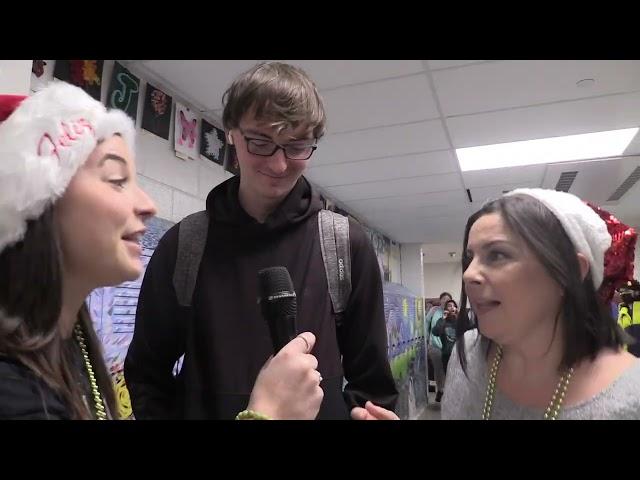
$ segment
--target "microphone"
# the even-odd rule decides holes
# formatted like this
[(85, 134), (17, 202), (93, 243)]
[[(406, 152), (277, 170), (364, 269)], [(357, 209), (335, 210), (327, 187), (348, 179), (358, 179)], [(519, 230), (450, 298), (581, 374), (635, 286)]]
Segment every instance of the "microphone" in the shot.
[(286, 267), (278, 266), (263, 269), (258, 272), (258, 282), (259, 294), (258, 301), (260, 305), (262, 314), (268, 325), (275, 354), (285, 345), (296, 336), (296, 325), (297, 307), (296, 296), (290, 275)]

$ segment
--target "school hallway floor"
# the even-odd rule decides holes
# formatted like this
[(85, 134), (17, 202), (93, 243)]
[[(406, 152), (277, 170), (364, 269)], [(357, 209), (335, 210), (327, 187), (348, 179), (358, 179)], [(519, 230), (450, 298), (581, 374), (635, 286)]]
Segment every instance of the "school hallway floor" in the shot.
[(418, 418), (418, 420), (441, 420), (440, 411), (440, 404), (435, 402), (435, 392), (428, 392), (428, 398), (429, 402), (422, 413)]

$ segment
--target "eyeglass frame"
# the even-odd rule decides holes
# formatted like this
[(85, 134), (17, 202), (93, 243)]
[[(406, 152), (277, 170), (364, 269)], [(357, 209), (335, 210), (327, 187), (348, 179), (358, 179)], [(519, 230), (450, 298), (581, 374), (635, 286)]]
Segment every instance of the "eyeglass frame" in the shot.
[[(275, 142), (271, 139), (265, 139), (250, 137), (249, 138), (241, 127), (237, 127), (245, 141), (247, 145), (247, 150), (250, 154), (266, 157), (270, 157), (276, 154), (278, 149), (282, 149), (285, 156), (288, 160), (306, 161), (310, 159), (314, 152), (317, 148), (317, 138), (313, 138), (314, 145), (308, 145), (311, 149), (309, 156), (305, 158), (290, 158), (287, 153), (286, 146), (281, 145)], [(273, 151), (269, 154), (265, 154), (255, 153), (249, 150), (249, 145), (252, 140), (258, 141), (271, 142), (274, 146)]]

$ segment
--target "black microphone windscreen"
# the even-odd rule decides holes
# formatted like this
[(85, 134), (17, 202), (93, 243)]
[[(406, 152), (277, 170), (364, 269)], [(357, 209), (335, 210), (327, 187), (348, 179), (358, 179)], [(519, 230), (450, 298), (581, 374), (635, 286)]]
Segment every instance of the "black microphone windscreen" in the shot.
[(264, 300), (271, 296), (273, 296), (283, 292), (294, 292), (292, 280), (286, 267), (279, 266), (262, 269), (258, 273), (259, 291), (259, 295), (262, 300)]
[(258, 279), (259, 301), (262, 314), (268, 325), (275, 353), (296, 336), (297, 301), (291, 278), (286, 267), (279, 266), (263, 269), (258, 272)]

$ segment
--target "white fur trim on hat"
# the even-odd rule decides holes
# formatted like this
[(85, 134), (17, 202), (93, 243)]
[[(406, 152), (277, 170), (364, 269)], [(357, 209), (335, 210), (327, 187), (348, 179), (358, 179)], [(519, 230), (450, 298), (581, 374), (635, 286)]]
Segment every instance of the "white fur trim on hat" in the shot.
[(603, 278), (605, 253), (610, 247), (612, 241), (605, 222), (600, 218), (598, 214), (578, 197), (569, 193), (546, 189), (539, 189), (519, 188), (511, 191), (503, 196), (509, 196), (521, 194), (530, 196), (538, 200), (552, 212), (558, 219), (572, 242), (578, 253), (582, 253), (589, 261), (592, 278), (596, 289), (600, 288)]
[(62, 195), (80, 166), (85, 162), (100, 140), (108, 139), (118, 132), (133, 151), (135, 139), (135, 130), (133, 122), (124, 112), (117, 110), (108, 111), (104, 106), (78, 87), (57, 80), (23, 101), (18, 107), (0, 126), (0, 252), (6, 247), (19, 241), (24, 237), (28, 220), (38, 218), (46, 208)]

